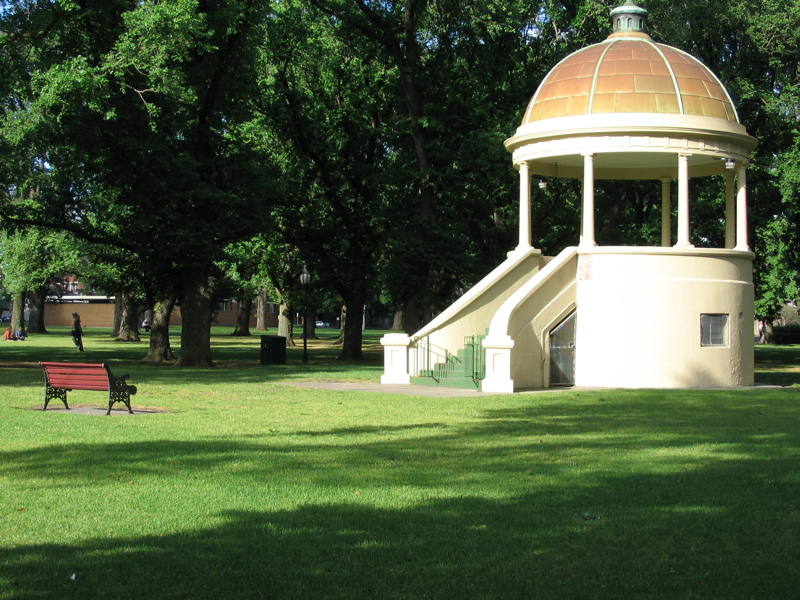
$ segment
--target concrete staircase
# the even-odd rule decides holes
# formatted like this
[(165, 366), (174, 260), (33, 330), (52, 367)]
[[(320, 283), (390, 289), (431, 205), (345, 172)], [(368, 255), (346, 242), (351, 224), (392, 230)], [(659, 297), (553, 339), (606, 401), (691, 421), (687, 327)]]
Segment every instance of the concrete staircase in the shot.
[(421, 369), (418, 376), (411, 376), (411, 383), (418, 385), (439, 385), (447, 387), (463, 389), (480, 389), (480, 382), (484, 376), (484, 354), (482, 344), (485, 334), (483, 335), (469, 336), (465, 339), (463, 348), (459, 349), (455, 355), (447, 355), (427, 369)]

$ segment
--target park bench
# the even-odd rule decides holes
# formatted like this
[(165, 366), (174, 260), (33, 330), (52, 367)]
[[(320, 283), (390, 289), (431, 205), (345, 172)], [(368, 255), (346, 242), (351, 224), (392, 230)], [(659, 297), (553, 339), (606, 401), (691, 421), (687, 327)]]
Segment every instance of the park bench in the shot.
[(129, 413), (133, 413), (130, 404), (130, 396), (137, 393), (137, 387), (126, 383), (127, 375), (119, 377), (112, 374), (110, 367), (106, 364), (40, 362), (44, 372), (46, 386), (45, 393), (44, 411), (52, 398), (60, 399), (68, 410), (67, 391), (78, 390), (107, 391), (109, 400), (107, 415), (109, 415), (113, 404), (117, 402), (122, 402), (127, 406)]

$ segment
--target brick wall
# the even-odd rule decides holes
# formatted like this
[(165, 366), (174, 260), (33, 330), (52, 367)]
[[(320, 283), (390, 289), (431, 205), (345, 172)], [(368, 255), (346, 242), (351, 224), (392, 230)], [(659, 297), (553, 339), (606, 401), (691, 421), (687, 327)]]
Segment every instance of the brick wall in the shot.
[[(73, 320), (70, 313), (75, 312), (79, 313), (83, 328), (113, 328), (115, 304), (111, 303), (53, 303), (47, 302), (45, 309), (45, 326), (72, 326)], [(216, 315), (213, 325), (218, 326), (234, 328), (236, 324), (237, 308), (236, 303), (231, 302), (227, 304), (228, 310), (220, 310)], [(182, 325), (180, 310), (177, 306), (173, 311), (170, 322), (171, 325), (178, 326)], [(277, 314), (267, 314), (267, 327), (277, 327)], [(251, 316), (250, 325), (252, 329), (256, 327), (256, 318), (255, 313)]]

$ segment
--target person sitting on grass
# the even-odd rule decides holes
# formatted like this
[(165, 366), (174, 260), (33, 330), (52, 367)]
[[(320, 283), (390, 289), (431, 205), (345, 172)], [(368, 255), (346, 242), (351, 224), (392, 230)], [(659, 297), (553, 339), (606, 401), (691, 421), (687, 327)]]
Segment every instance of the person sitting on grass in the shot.
[(14, 333), (11, 326), (9, 326), (4, 333), (3, 338), (6, 341), (15, 341), (17, 338)]

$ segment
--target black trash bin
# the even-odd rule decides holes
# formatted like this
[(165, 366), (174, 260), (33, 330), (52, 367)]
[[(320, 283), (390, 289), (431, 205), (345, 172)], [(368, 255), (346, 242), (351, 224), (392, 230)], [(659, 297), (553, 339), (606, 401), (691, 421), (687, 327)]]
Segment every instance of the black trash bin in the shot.
[(283, 336), (261, 335), (261, 352), (260, 361), (261, 365), (276, 364), (286, 364), (286, 338)]

